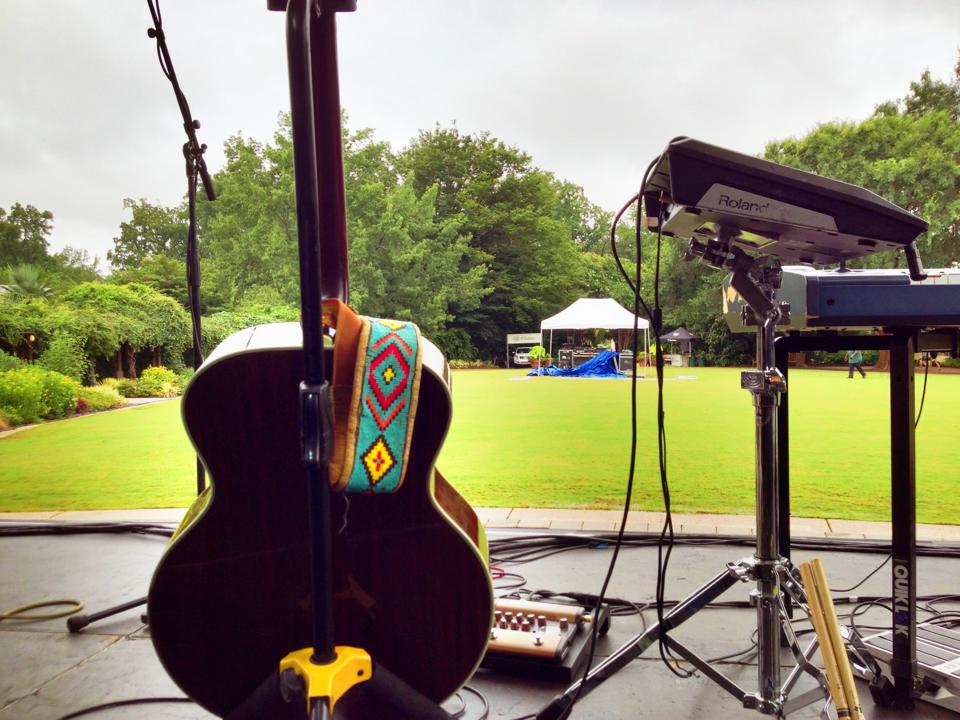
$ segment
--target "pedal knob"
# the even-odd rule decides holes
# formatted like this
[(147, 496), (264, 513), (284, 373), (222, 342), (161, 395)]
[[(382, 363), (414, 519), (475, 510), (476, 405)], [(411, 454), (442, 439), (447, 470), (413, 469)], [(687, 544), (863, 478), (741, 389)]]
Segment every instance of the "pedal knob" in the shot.
[(513, 620), (514, 614), (510, 611), (506, 611), (503, 615), (504, 619), (510, 624)]
[(537, 618), (537, 623), (538, 627), (543, 628), (545, 628), (547, 624), (547, 619), (545, 615), (539, 615)]
[(559, 627), (561, 631), (567, 630), (569, 626), (569, 622), (567, 618), (563, 617), (559, 621)]
[(509, 623), (505, 620), (501, 620), (498, 626), (502, 629), (508, 629), (509, 625)]
[(520, 626), (519, 625), (516, 621), (514, 621), (510, 623), (510, 629), (513, 630), (518, 630)]
[(521, 630), (525, 632), (530, 632), (532, 627), (530, 622), (528, 620), (524, 620), (521, 626)]
[(495, 610), (494, 617), (494, 622), (498, 625), (502, 617), (502, 612), (499, 610)]

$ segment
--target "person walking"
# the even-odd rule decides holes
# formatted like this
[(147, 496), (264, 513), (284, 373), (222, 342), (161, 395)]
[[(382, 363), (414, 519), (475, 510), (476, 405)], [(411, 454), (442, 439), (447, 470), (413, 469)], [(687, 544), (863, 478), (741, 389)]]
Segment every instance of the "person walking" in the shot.
[(848, 366), (848, 379), (852, 379), (855, 368), (860, 374), (865, 380), (866, 374), (862, 367), (862, 352), (859, 350), (848, 350), (846, 353), (846, 359)]

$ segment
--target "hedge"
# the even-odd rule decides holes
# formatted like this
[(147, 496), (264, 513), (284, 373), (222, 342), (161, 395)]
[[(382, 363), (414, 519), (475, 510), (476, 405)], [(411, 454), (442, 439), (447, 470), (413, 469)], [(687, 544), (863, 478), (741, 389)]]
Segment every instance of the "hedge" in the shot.
[(74, 411), (81, 387), (78, 382), (61, 374), (33, 366), (27, 366), (15, 369), (0, 371), (0, 413), (10, 425), (15, 425), (38, 422), (43, 419), (53, 419), (63, 417)]

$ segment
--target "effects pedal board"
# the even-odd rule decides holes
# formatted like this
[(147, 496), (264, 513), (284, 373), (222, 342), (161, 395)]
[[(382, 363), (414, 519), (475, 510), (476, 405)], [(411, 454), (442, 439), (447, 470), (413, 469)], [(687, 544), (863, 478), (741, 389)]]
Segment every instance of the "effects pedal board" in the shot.
[[(498, 599), (495, 604), (494, 624), (491, 630), (488, 648), (480, 667), (506, 673), (526, 676), (551, 681), (569, 683), (581, 673), (588, 654), (593, 621), (591, 609), (575, 605), (507, 599)], [(602, 606), (598, 618), (598, 635), (605, 635), (610, 625), (609, 607)]]

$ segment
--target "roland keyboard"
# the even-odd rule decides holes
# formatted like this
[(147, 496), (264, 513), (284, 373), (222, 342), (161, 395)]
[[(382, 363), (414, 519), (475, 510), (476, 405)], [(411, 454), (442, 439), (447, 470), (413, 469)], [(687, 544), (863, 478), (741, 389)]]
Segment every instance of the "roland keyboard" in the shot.
[[(789, 319), (778, 324), (778, 329), (786, 331), (888, 327), (902, 327), (924, 329), (960, 327), (960, 269), (927, 269), (927, 279), (919, 281), (912, 280), (907, 269), (881, 270), (818, 270), (808, 266), (784, 266), (781, 284), (775, 295), (777, 301), (790, 304)], [(750, 311), (745, 318), (743, 300), (731, 286), (729, 275), (723, 282), (725, 319), (733, 332), (752, 332), (756, 329)]]

